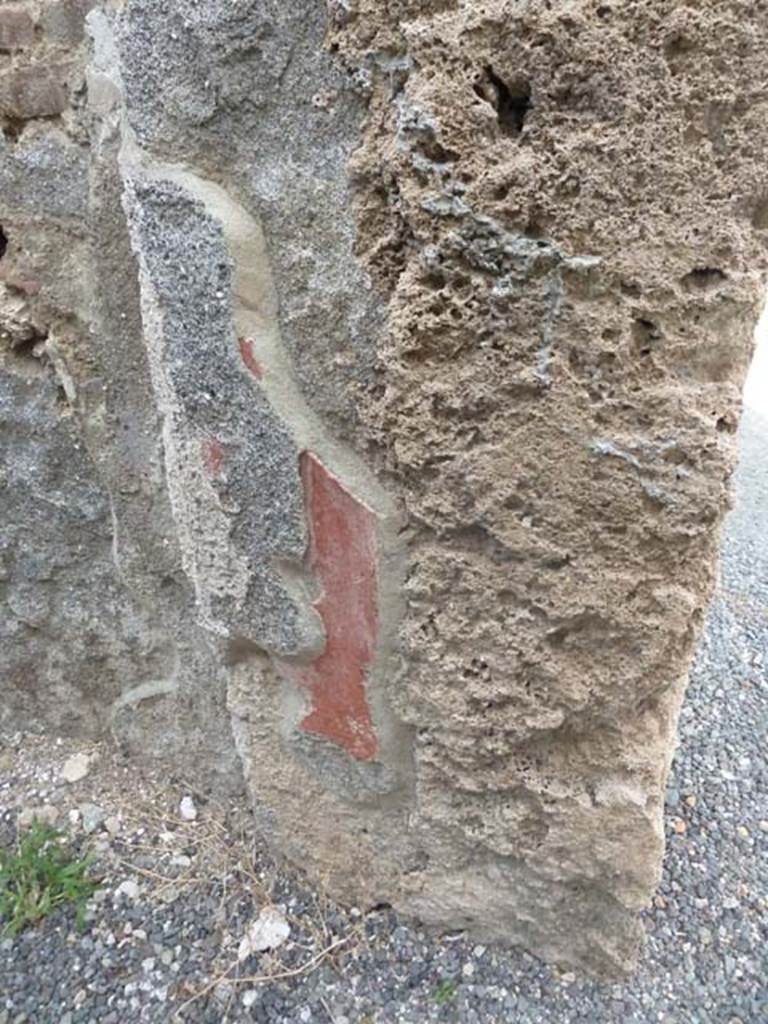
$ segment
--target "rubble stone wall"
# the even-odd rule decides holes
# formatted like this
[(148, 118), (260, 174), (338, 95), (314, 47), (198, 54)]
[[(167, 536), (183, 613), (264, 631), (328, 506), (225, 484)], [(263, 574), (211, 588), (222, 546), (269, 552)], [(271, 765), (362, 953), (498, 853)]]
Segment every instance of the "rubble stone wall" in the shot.
[(88, 735), (110, 731), (127, 752), (196, 770), (202, 785), (247, 793), (259, 823), (274, 845), (338, 895), (361, 904), (388, 902), (428, 923), (522, 945), (546, 957), (610, 975), (632, 968), (641, 935), (637, 914), (655, 890), (663, 852), (662, 799), (687, 672), (715, 577), (719, 523), (727, 506), (743, 380), (766, 281), (768, 86), (764, 72), (768, 19), (766, 2), (534, 0), (29, 0), (0, 4), (0, 352), (2, 724)]

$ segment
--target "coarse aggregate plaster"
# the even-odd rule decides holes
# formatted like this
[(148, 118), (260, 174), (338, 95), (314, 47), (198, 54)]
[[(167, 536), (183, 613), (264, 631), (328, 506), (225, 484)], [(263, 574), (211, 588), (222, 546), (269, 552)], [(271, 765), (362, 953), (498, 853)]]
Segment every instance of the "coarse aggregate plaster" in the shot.
[[(66, 56), (68, 108), (53, 118), (2, 115), (0, 222), (9, 244), (1, 262), (3, 422), (14, 491), (3, 583), (13, 641), (2, 653), (7, 719), (95, 735), (108, 730), (130, 752), (194, 768), (211, 788), (248, 791), (258, 820), (274, 844), (346, 901), (391, 904), (428, 924), (524, 946), (552, 960), (615, 975), (633, 967), (641, 934), (637, 916), (656, 888), (663, 854), (662, 800), (690, 661), (714, 586), (719, 526), (727, 504), (742, 386), (765, 282), (766, 3), (675, 3), (335, 0), (326, 3), (128, 0), (78, 7), (65, 27), (48, 3), (30, 5), (41, 26), (31, 49), (0, 56), (4, 74)], [(299, 457), (308, 451), (377, 522), (379, 640), (366, 683), (379, 754), (371, 761), (301, 728), (314, 709), (296, 677), (323, 649)], [(59, 492), (33, 481), (46, 458), (65, 481), (54, 531), (39, 510)], [(35, 523), (56, 567), (43, 575), (29, 563), (24, 525)], [(77, 486), (86, 488), (91, 528), (72, 523)]]

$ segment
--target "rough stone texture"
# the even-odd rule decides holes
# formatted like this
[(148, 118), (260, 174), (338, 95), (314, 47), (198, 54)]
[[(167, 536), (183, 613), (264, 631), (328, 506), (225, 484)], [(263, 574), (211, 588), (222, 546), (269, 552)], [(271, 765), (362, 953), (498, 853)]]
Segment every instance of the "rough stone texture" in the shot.
[(18, 5), (12, 4), (6, 4), (0, 11), (0, 51), (13, 51), (31, 46), (34, 40), (34, 22), (28, 10)]
[(628, 962), (637, 935), (633, 915), (655, 885), (662, 847), (661, 800), (676, 716), (694, 642), (713, 583), (717, 531), (733, 456), (733, 433), (765, 269), (764, 203), (765, 93), (760, 51), (766, 19), (748, 4), (721, 4), (709, 12), (682, 5), (530, 4), (392, 4), (337, 7), (335, 43), (353, 67), (372, 51), (397, 52), (401, 71), (374, 88), (365, 141), (354, 156), (361, 256), (389, 297), (390, 327), (382, 346), (383, 392), (360, 403), (407, 509), (410, 524), (408, 610), (399, 633), (406, 669), (394, 701), (416, 731), (416, 811), (431, 862), (409, 881), (411, 907), (436, 923), (453, 914), (556, 956), (567, 950), (595, 966)]
[(712, 588), (739, 405), (767, 263), (765, 4), (740, 0), (701, 7), (675, 3), (341, 0), (308, 5), (297, 0), (68, 2), (0, 6), (39, 25), (23, 51), (0, 41), (0, 151), (2, 439), (13, 496), (5, 504), (3, 591), (11, 639), (0, 655), (10, 721), (94, 733), (109, 727), (128, 749), (161, 758), (218, 786), (246, 784), (266, 835), (314, 876), (354, 902), (387, 902), (432, 924), (524, 945), (549, 958), (612, 974), (631, 968), (641, 933), (635, 916), (655, 888), (663, 849), (662, 796), (691, 654)]

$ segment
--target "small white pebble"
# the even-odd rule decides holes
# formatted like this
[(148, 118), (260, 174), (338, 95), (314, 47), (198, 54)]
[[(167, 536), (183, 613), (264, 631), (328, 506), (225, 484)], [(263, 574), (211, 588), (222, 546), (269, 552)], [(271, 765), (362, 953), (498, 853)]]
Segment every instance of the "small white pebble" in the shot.
[(91, 759), (85, 753), (78, 753), (67, 759), (61, 770), (61, 777), (67, 782), (71, 784), (80, 781), (88, 775), (91, 763)]
[(115, 816), (108, 816), (104, 822), (104, 826), (109, 834), (112, 836), (116, 836), (120, 832), (121, 824), (119, 817)]
[(121, 895), (121, 894), (132, 900), (136, 900), (139, 895), (139, 885), (135, 879), (127, 879), (119, 885), (115, 891), (116, 896)]
[(179, 809), (182, 819), (186, 821), (192, 821), (196, 820), (198, 812), (193, 800), (191, 796), (185, 796), (181, 801)]
[(277, 907), (267, 907), (261, 911), (258, 918), (250, 924), (240, 942), (238, 950), (238, 960), (242, 962), (254, 953), (279, 948), (290, 936), (291, 929), (289, 924)]
[(251, 989), (243, 993), (242, 1000), (243, 1007), (247, 1009), (252, 1006), (258, 997), (258, 991)]

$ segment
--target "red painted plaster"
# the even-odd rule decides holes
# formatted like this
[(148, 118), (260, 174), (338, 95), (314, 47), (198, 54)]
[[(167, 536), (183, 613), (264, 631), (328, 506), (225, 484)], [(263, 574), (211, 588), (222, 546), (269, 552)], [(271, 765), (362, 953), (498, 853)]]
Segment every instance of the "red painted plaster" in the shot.
[(263, 370), (260, 364), (256, 359), (253, 351), (254, 343), (252, 339), (247, 337), (240, 337), (238, 340), (239, 349), (241, 357), (245, 365), (257, 380), (263, 378)]
[(299, 725), (303, 730), (326, 738), (341, 746), (360, 761), (376, 758), (378, 746), (366, 693), (366, 674), (374, 655), (378, 629), (376, 517), (373, 512), (349, 493), (311, 452), (303, 452), (300, 463), (310, 527), (309, 566), (323, 587), (323, 596), (314, 604), (325, 626), (326, 644), (324, 652), (310, 665), (300, 667), (295, 673), (296, 680), (310, 691), (312, 708)]
[(215, 439), (207, 439), (202, 442), (202, 451), (204, 464), (207, 475), (211, 478), (217, 478), (221, 476), (225, 455), (224, 450), (219, 442)]

